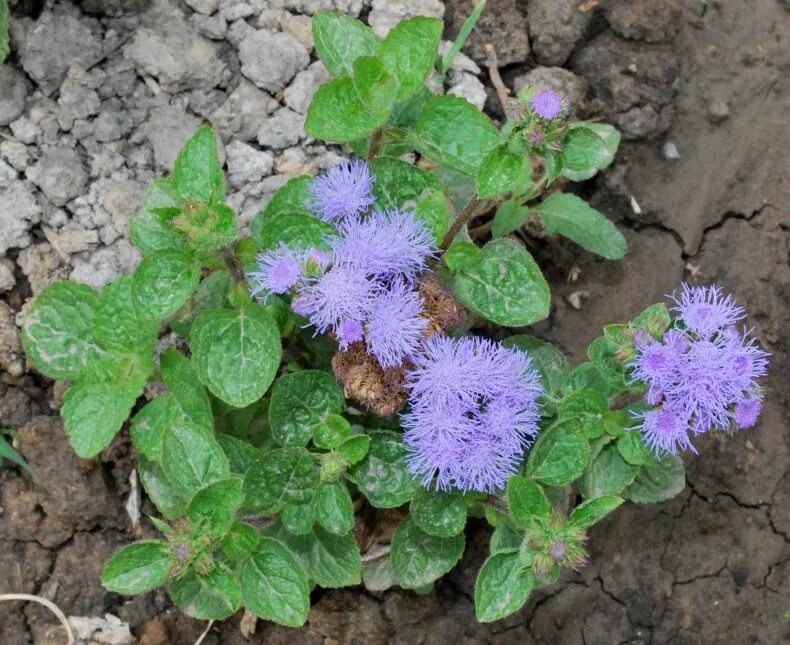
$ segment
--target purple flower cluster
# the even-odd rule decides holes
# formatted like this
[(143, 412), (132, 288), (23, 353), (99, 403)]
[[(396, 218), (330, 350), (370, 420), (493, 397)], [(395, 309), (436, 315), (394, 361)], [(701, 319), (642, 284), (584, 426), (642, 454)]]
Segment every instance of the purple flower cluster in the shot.
[(645, 334), (636, 338), (637, 356), (630, 366), (635, 380), (645, 382), (648, 387), (646, 399), (653, 408), (639, 416), (641, 430), (647, 444), (659, 455), (667, 452), (675, 454), (680, 450), (696, 451), (692, 443), (692, 437), (711, 431), (722, 431), (734, 426), (743, 429), (755, 426), (761, 407), (761, 389), (755, 380), (766, 373), (768, 354), (761, 349), (747, 331), (740, 332), (734, 325), (745, 317), (745, 311), (717, 287), (689, 287), (684, 284), (672, 310), (676, 315), (675, 325), (659, 341)]
[(564, 104), (562, 96), (556, 92), (548, 90), (537, 93), (531, 100), (531, 106), (533, 111), (539, 116), (544, 119), (549, 120), (556, 118), (564, 111)]
[(538, 432), (539, 411), (536, 400), (542, 393), (539, 378), (526, 354), (487, 339), (467, 337), (456, 339), (436, 334), (425, 341), (422, 352), (412, 358), (415, 367), (408, 374), (410, 412), (403, 415), (404, 439), (409, 452), (408, 463), (410, 472), (426, 486), (444, 490), (452, 488), (468, 491), (494, 492), (503, 489), (509, 476), (516, 472), (524, 451)]
[(293, 310), (310, 321), (319, 333), (333, 332), (342, 350), (355, 342), (365, 341), (369, 353), (373, 354), (384, 368), (397, 366), (418, 350), (428, 321), (424, 316), (423, 300), (415, 288), (415, 280), (427, 267), (427, 260), (437, 251), (432, 232), (409, 211), (390, 210), (366, 212), (373, 203), (371, 195), (373, 180), (364, 161), (342, 162), (313, 181), (311, 207), (322, 220), (335, 222), (338, 232), (324, 240), (332, 250), (331, 255), (315, 249), (302, 253), (291, 252), (285, 245), (258, 257), (259, 271), (249, 274), (252, 294), (264, 300), (271, 294), (294, 292)]

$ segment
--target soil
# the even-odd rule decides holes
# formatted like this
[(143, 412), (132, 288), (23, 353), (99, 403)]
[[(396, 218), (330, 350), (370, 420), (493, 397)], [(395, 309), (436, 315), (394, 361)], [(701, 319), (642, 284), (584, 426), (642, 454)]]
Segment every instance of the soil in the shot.
[[(616, 221), (629, 239), (629, 253), (622, 262), (602, 262), (570, 244), (549, 241), (536, 252), (553, 284), (552, 316), (531, 331), (558, 344), (576, 362), (604, 324), (630, 319), (682, 282), (722, 284), (748, 309), (761, 344), (773, 354), (765, 388), (765, 409), (758, 428), (728, 437), (710, 437), (698, 443), (699, 455), (687, 457), (688, 488), (677, 498), (656, 506), (625, 505), (590, 532), (588, 566), (535, 593), (522, 611), (495, 624), (476, 624), (472, 600), (475, 576), (485, 554), (488, 534), (484, 525), (469, 525), (465, 559), (426, 596), (395, 590), (372, 594), (360, 589), (317, 591), (307, 626), (296, 631), (261, 622), (247, 639), (240, 633), (241, 614), (213, 626), (203, 643), (568, 643), (778, 643), (790, 641), (790, 389), (788, 383), (790, 336), (790, 214), (790, 127), (790, 6), (786, 1), (698, 0), (591, 0), (581, 5), (593, 14), (571, 30), (552, 15), (568, 2), (490, 0), (489, 17), (466, 51), (482, 65), (482, 42), (489, 40), (506, 52), (502, 74), (508, 84), (550, 57), (565, 57), (561, 65), (579, 76), (587, 89), (576, 108), (581, 116), (607, 119), (625, 132), (615, 165), (577, 189)], [(73, 195), (61, 195), (26, 163), (17, 162), (14, 173), (41, 206), (3, 261), (13, 283), (0, 297), (0, 425), (19, 430), (18, 449), (39, 475), (40, 483), (8, 465), (0, 469), (0, 592), (37, 593), (54, 601), (70, 616), (118, 616), (144, 645), (194, 643), (207, 625), (179, 614), (161, 591), (130, 599), (106, 592), (98, 581), (102, 565), (113, 551), (134, 539), (155, 534), (146, 516), (156, 510), (143, 498), (141, 524), (134, 530), (125, 509), (135, 461), (124, 432), (97, 460), (80, 461), (68, 447), (57, 412), (63, 387), (25, 369), (13, 320), (29, 298), (52, 280), (83, 271), (124, 270), (123, 250), (101, 222), (85, 225)], [(24, 114), (45, 133), (26, 142), (23, 127), (0, 127), (0, 141), (19, 144), (0, 148), (0, 165), (22, 151), (38, 162), (48, 142), (46, 114), (54, 110), (52, 92), (67, 74), (63, 62), (25, 65), (35, 25), (64, 14), (95, 38), (154, 24), (143, 0), (124, 1), (74, 5), (11, 1), (13, 20), (25, 25), (14, 37), (27, 45), (4, 66), (23, 71)], [(158, 173), (157, 147), (135, 132), (137, 113), (152, 114), (162, 106), (140, 106), (145, 87), (154, 87), (127, 60), (127, 49), (117, 48), (98, 64), (118, 86), (137, 83), (138, 90), (104, 98), (121, 122), (129, 117), (132, 147), (116, 149), (134, 184)], [(175, 119), (187, 131), (226, 97), (240, 73), (233, 40), (261, 14), (260, 3), (224, 2), (220, 5), (252, 7), (216, 37), (226, 67), (220, 82), (190, 71), (172, 81), (173, 93), (184, 99), (191, 122)], [(64, 635), (51, 614), (34, 604), (0, 604), (0, 644), (64, 643)], [(306, 141), (271, 145), (277, 174), (321, 168), (331, 152)], [(55, 251), (58, 214), (99, 234), (86, 249)], [(290, 2), (268, 3), (289, 10), (279, 24), (298, 35), (303, 13), (325, 5), (370, 9), (370, 2)], [(450, 39), (472, 4), (467, 0), (448, 0), (444, 11)], [(87, 65), (96, 59), (96, 41), (86, 37), (68, 44), (67, 54)], [(533, 35), (538, 18), (561, 39), (579, 31), (563, 48)], [(212, 2), (159, 0), (186, 15)], [(243, 188), (240, 205), (260, 207), (266, 196)], [(492, 117), (500, 116), (494, 91), (482, 73)], [(249, 110), (230, 124), (234, 132), (249, 130)], [(77, 187), (85, 194), (98, 180), (92, 169), (90, 181)], [(89, 149), (75, 145), (87, 168)], [(109, 6), (125, 15), (113, 19)]]

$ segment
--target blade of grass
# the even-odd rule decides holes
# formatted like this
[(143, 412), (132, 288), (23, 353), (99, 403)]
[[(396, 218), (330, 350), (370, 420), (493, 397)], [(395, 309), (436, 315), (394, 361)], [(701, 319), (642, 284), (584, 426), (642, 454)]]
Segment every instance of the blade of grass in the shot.
[(471, 32), (475, 26), (486, 5), (486, 0), (480, 0), (464, 23), (456, 38), (454, 43), (447, 55), (441, 62), (439, 72), (442, 79), (443, 80), (451, 66), (454, 59), (466, 42)]
[[(35, 479), (38, 479), (35, 473), (26, 462), (9, 443), (7, 443), (4, 439), (0, 438), (0, 465), (4, 458), (14, 463), (22, 468), (27, 472)], [(0, 429), (0, 437), (3, 435), (11, 435), (10, 431), (2, 429)]]

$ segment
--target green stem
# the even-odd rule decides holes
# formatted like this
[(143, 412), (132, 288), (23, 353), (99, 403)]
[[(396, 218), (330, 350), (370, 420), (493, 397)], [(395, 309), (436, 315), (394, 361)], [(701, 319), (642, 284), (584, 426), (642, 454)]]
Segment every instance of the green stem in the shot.
[(474, 215), (480, 202), (476, 192), (460, 212), (459, 212), (450, 228), (443, 238), (440, 248), (446, 250), (459, 232), (470, 220)]

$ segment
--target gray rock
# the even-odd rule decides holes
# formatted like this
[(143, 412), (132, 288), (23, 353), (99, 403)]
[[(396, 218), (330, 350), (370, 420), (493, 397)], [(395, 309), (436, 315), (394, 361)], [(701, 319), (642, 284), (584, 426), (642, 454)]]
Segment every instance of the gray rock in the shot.
[(143, 202), (146, 187), (143, 183), (132, 180), (127, 180), (116, 182), (110, 182), (104, 189), (99, 199), (99, 204), (109, 216), (110, 224), (114, 229), (117, 236), (127, 234), (130, 217), (139, 210)]
[(93, 135), (98, 142), (107, 142), (119, 140), (123, 135), (123, 131), (117, 114), (109, 111), (101, 111), (98, 116), (93, 122), (92, 126), (93, 130)]
[(14, 273), (14, 266), (11, 260), (3, 258), (0, 261), (0, 293), (4, 293), (10, 291), (16, 284)]
[(189, 23), (179, 16), (167, 13), (153, 28), (138, 28), (133, 39), (124, 48), (124, 55), (132, 60), (146, 73), (156, 78), (164, 91), (173, 92), (188, 89), (210, 89), (218, 85), (222, 79), (226, 66), (219, 56), (219, 46), (199, 35)]
[(362, 7), (368, 2), (361, 0), (284, 0), (284, 8), (296, 13), (313, 15), (317, 11), (322, 10), (335, 11), (356, 17), (360, 14)]
[(201, 14), (208, 16), (216, 12), (219, 8), (220, 3), (219, 0), (185, 0), (187, 5), (195, 11)]
[(592, 18), (593, 11), (580, 11), (580, 4), (578, 0), (530, 0), (528, 8), (529, 29), (533, 52), (539, 62), (548, 65), (560, 65), (565, 62), (583, 35)]
[(131, 273), (139, 262), (143, 255), (125, 238), (120, 238), (113, 244), (97, 251), (77, 254), (71, 258), (73, 269), (69, 276), (72, 280), (90, 285), (96, 288), (102, 288), (121, 275)]
[(572, 111), (575, 112), (587, 89), (587, 83), (585, 79), (565, 69), (558, 67), (537, 67), (524, 74), (514, 78), (514, 90), (517, 95), (525, 86), (533, 87), (537, 92), (546, 91), (554, 91), (564, 96)]
[(248, 18), (256, 14), (257, 5), (253, 6), (254, 3), (241, 0), (220, 0), (220, 14), (229, 22)]
[(241, 79), (240, 83), (221, 107), (211, 114), (211, 120), (219, 129), (224, 129), (245, 141), (252, 141), (256, 139), (259, 126), (267, 117), (279, 107), (279, 103), (268, 94), (245, 79)]
[(450, 88), (447, 93), (456, 96), (463, 98), (482, 110), (487, 98), (486, 89), (482, 82), (474, 75), (467, 72), (458, 72), (452, 71), (448, 77), (448, 84)]
[(49, 243), (44, 242), (29, 246), (21, 251), (17, 259), (17, 264), (27, 278), (33, 295), (37, 294), (54, 282), (67, 278), (69, 271), (63, 259)]
[(282, 149), (296, 144), (305, 137), (304, 126), (304, 116), (299, 114), (288, 108), (281, 108), (261, 124), (257, 134), (258, 144), (277, 150)]
[(145, 10), (151, 4), (151, 0), (79, 0), (78, 3), (83, 11), (100, 16), (117, 16), (126, 13), (139, 13)]
[(635, 140), (643, 138), (650, 139), (655, 139), (667, 131), (671, 124), (674, 111), (671, 104), (665, 105), (658, 111), (650, 104), (643, 106), (637, 106), (613, 117), (614, 122), (622, 132), (624, 140)]
[(242, 73), (260, 88), (273, 92), (282, 90), (295, 75), (309, 64), (309, 56), (306, 48), (289, 34), (271, 32), (267, 30), (258, 30), (246, 36), (239, 48), (239, 55)]
[[(527, 61), (530, 51), (527, 17), (523, 0), (488, 0), (486, 7), (470, 35), (464, 48), (465, 52), (479, 64), (484, 64), (487, 57), (484, 44), (493, 43), (500, 66)], [(448, 3), (448, 11), (445, 20), (447, 27), (446, 37), (455, 39), (474, 6), (473, 0), (458, 0), (453, 3)]]
[(33, 80), (46, 89), (54, 88), (62, 79), (70, 65), (75, 64), (84, 65), (96, 59), (101, 53), (101, 44), (84, 21), (78, 19), (70, 13), (46, 11), (26, 32), (17, 49), (23, 69)]
[(10, 123), (10, 128), (12, 133), (19, 142), (30, 145), (36, 142), (42, 130), (30, 119), (24, 116)]
[(27, 170), (27, 177), (40, 188), (46, 197), (55, 205), (62, 206), (82, 193), (87, 177), (80, 157), (74, 148), (61, 146), (45, 147), (39, 162)]
[(5, 303), (0, 300), (0, 370), (15, 377), (21, 376), (24, 372), (24, 354), (19, 331), (15, 324), (15, 315), (13, 310)]
[(207, 16), (199, 14), (194, 14), (189, 20), (202, 35), (212, 40), (223, 40), (227, 34), (228, 26), (227, 21), (224, 16), (218, 14), (211, 16)]
[(0, 88), (3, 88), (0, 94), (0, 126), (8, 125), (22, 115), (25, 105), (25, 99), (27, 92), (23, 75), (7, 63), (6, 65), (0, 66)]
[(27, 168), (29, 161), (28, 147), (22, 143), (10, 139), (0, 142), (0, 155), (7, 160), (12, 167), (19, 172), (23, 172)]
[[(482, 69), (470, 58), (462, 52), (458, 52), (452, 61), (450, 69), (457, 71), (463, 71), (470, 72), (474, 74), (480, 74)], [(448, 55), (454, 44), (452, 41), (441, 41), (438, 50), (438, 54), (443, 60)]]
[(200, 121), (182, 109), (174, 105), (162, 105), (153, 109), (141, 130), (152, 146), (154, 161), (157, 168), (168, 171), (172, 171), (177, 154), (183, 145), (195, 132), (200, 125)]
[(226, 38), (234, 47), (239, 48), (245, 39), (257, 30), (244, 20), (238, 20), (231, 23), (228, 27)]
[(226, 146), (228, 176), (231, 186), (240, 188), (249, 183), (256, 183), (260, 181), (271, 172), (274, 164), (274, 156), (268, 151), (259, 151), (245, 143), (235, 139)]
[(373, 0), (371, 11), (368, 18), (369, 25), (376, 34), (383, 37), (396, 25), (404, 19), (417, 16), (444, 18), (445, 6), (440, 0)]
[(730, 115), (730, 109), (728, 103), (723, 100), (713, 100), (708, 106), (706, 112), (706, 116), (711, 123), (718, 124), (728, 119)]
[(61, 85), (58, 100), (58, 121), (62, 130), (70, 132), (76, 119), (84, 119), (97, 113), (101, 105), (101, 100), (97, 92), (89, 87), (85, 70), (75, 65), (69, 68), (66, 78)]
[(297, 113), (305, 114), (315, 93), (322, 84), (329, 81), (330, 77), (324, 66), (320, 61), (317, 61), (305, 70), (299, 72), (284, 93), (284, 100), (287, 106)]
[(309, 50), (313, 50), (314, 44), (312, 33), (312, 20), (309, 16), (303, 15), (295, 15), (283, 10), (281, 14), (279, 23), (283, 31), (290, 34), (304, 46)]
[(661, 153), (663, 158), (668, 161), (676, 161), (680, 159), (680, 155), (678, 150), (674, 142), (668, 141), (663, 144), (661, 149)]
[(607, 20), (614, 31), (625, 38), (650, 42), (663, 42), (672, 40), (678, 31), (681, 23), (682, 11), (680, 5), (674, 0), (631, 0), (624, 2), (618, 0), (609, 1), (604, 6), (604, 12)]

